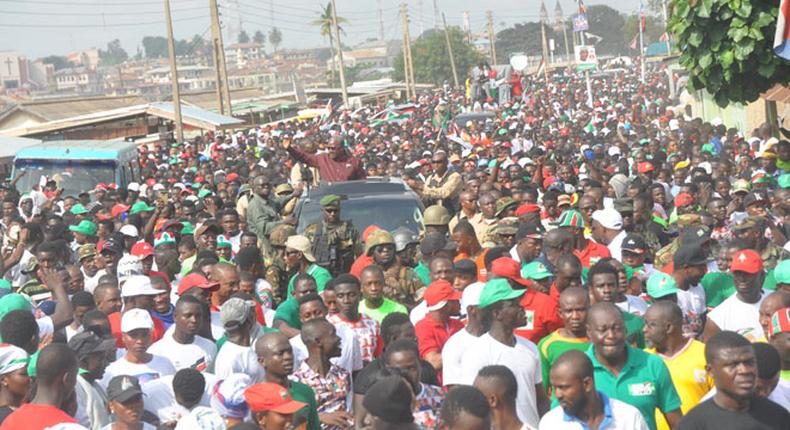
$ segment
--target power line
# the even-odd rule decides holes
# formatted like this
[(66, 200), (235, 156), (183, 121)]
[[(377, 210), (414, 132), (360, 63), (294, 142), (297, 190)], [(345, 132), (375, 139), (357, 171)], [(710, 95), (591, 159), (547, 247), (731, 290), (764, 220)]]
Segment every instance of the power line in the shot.
[[(153, 25), (160, 25), (165, 23), (165, 21), (151, 21), (149, 22), (121, 23), (93, 24), (58, 24), (54, 23), (42, 24), (10, 24), (4, 23), (0, 24), (0, 27), (23, 28), (96, 28), (119, 27)], [(175, 22), (180, 22), (200, 20), (208, 19), (208, 16), (195, 16), (197, 17), (182, 18), (172, 20)]]
[[(119, 16), (151, 15), (161, 15), (163, 11), (147, 11), (125, 12), (98, 12), (94, 13), (72, 12), (50, 12), (28, 11), (0, 11), (0, 15), (7, 14), (41, 16)], [(201, 7), (185, 8), (172, 11), (174, 13), (199, 10), (205, 10), (205, 7)]]
[[(156, 5), (161, 6), (161, 2), (148, 0), (149, 1), (131, 2), (70, 2), (66, 3), (52, 0), (0, 0), (0, 3), (12, 3), (35, 4), (40, 4), (64, 6), (68, 7), (83, 6), (99, 6), (122, 7), (136, 7), (142, 5)], [(185, 2), (192, 0), (184, 0)]]

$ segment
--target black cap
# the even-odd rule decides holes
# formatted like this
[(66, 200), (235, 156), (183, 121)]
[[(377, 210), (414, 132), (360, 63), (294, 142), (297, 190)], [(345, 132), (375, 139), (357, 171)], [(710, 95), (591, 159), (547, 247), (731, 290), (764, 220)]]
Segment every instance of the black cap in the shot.
[(754, 204), (764, 204), (768, 202), (768, 198), (764, 192), (756, 190), (747, 194), (743, 199), (744, 207)]
[(373, 384), (366, 393), (363, 401), (363, 405), (371, 414), (388, 423), (395, 424), (408, 424), (414, 421), (411, 404), (412, 400), (412, 394), (410, 389), (400, 376), (388, 376)]
[(708, 261), (707, 252), (702, 247), (697, 244), (683, 244), (676, 252), (673, 257), (674, 268), (676, 269), (687, 266), (696, 266), (707, 265)]
[(116, 254), (123, 254), (124, 248), (123, 240), (115, 235), (110, 235), (105, 241), (101, 249), (100, 253), (104, 253), (105, 251), (110, 252)]
[(456, 272), (466, 273), (471, 274), (477, 274), (477, 266), (472, 260), (468, 259), (462, 259), (454, 263), (454, 268)]
[(623, 241), (621, 247), (622, 251), (625, 251), (638, 254), (644, 254), (649, 249), (645, 241), (640, 235), (636, 234), (628, 234)]
[(117, 401), (123, 403), (135, 397), (135, 396), (143, 394), (138, 380), (135, 376), (119, 375), (112, 378), (108, 383), (106, 392), (108, 400), (113, 401)]
[(544, 229), (539, 225), (531, 223), (526, 224), (521, 224), (518, 229), (515, 238), (518, 242), (525, 238), (542, 239), (544, 233)]
[(78, 358), (82, 358), (94, 352), (106, 352), (115, 349), (115, 339), (104, 339), (91, 332), (83, 332), (73, 336), (68, 343), (68, 347), (73, 351), (74, 351)]
[(680, 243), (686, 245), (702, 245), (710, 240), (710, 233), (707, 228), (696, 226), (692, 226), (683, 230), (680, 235)]

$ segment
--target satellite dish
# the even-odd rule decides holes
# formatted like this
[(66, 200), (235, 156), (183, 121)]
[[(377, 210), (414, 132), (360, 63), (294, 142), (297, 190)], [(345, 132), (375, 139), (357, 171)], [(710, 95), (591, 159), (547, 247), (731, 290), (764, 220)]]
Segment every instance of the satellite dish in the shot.
[(526, 55), (522, 54), (516, 54), (510, 57), (510, 64), (513, 68), (515, 70), (519, 72), (523, 71), (527, 67), (528, 63), (528, 59)]

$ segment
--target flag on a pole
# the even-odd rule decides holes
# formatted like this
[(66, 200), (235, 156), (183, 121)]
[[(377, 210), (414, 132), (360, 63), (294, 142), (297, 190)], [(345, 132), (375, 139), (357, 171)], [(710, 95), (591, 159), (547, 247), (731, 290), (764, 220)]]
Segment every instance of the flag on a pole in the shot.
[(326, 122), (329, 118), (331, 115), (333, 111), (332, 99), (330, 98), (324, 110), (324, 112), (321, 117), (320, 122), (322, 124)]
[(629, 47), (633, 50), (637, 50), (638, 48), (637, 46), (639, 34), (637, 33), (632, 40), (629, 45)]
[(546, 70), (545, 63), (544, 59), (541, 59), (541, 61), (535, 73), (535, 77), (540, 77), (546, 73)]
[(586, 14), (586, 8), (583, 2), (583, 0), (578, 0), (578, 8), (579, 14)]
[(779, 56), (790, 61), (790, 0), (781, 0), (778, 15), (774, 43), (774, 52)]
[(669, 41), (669, 36), (667, 32), (663, 32), (665, 33), (662, 33), (658, 41), (665, 42)]

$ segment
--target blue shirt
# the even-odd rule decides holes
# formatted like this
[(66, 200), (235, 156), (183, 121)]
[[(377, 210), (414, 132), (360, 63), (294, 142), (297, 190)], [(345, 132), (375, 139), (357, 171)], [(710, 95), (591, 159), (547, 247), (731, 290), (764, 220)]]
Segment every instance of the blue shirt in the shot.
[[(613, 417), (612, 410), (609, 397), (605, 394), (599, 391), (596, 391), (601, 398), (603, 405), (604, 411), (604, 419), (600, 422), (599, 428), (603, 429), (610, 425), (613, 421)], [(579, 424), (584, 430), (589, 430), (589, 428), (585, 422), (577, 417), (568, 415), (563, 408), (563, 420), (566, 422), (575, 422)]]

